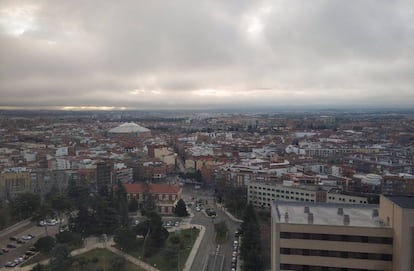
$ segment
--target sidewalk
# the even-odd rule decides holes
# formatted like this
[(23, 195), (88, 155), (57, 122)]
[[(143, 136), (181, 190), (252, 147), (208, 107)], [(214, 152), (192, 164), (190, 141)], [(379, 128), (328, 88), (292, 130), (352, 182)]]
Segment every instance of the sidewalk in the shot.
[(188, 257), (183, 269), (181, 270), (186, 271), (190, 271), (196, 255), (197, 255), (198, 251), (200, 245), (202, 240), (203, 240), (206, 229), (204, 226), (200, 225), (193, 224), (189, 224), (187, 228), (191, 228), (195, 227), (200, 230), (199, 234)]
[[(120, 256), (139, 267), (149, 271), (158, 271), (160, 270), (130, 255), (119, 250), (113, 246), (115, 244), (112, 238), (105, 243), (99, 241), (99, 237), (90, 237), (84, 240), (85, 245), (83, 248), (77, 249), (71, 252), (71, 256), (76, 256), (97, 248), (102, 248), (107, 249), (112, 252)], [(195, 227), (201, 230), (186, 261), (184, 266), (183, 271), (190, 271), (195, 257), (198, 251), (200, 245), (205, 233), (205, 227), (201, 225), (191, 224), (183, 225), (183, 226), (179, 228), (186, 229)], [(30, 271), (38, 263), (22, 267), (16, 267), (12, 270), (21, 271)], [(39, 263), (45, 265), (49, 263), (49, 258)], [(4, 268), (0, 268), (1, 271), (6, 270), (10, 270), (3, 267)]]

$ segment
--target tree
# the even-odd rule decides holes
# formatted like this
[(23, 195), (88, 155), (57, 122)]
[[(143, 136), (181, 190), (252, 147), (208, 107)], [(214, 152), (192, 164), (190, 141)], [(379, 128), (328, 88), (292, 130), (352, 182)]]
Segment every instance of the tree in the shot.
[(47, 270), (45, 266), (41, 264), (37, 263), (39, 264), (37, 264), (30, 270), (33, 271), (45, 271)]
[(73, 260), (70, 254), (70, 250), (66, 244), (58, 244), (52, 251), (52, 257), (50, 260), (50, 267), (51, 271), (62, 271), (69, 270), (71, 267)]
[(40, 206), (41, 200), (39, 195), (30, 193), (24, 193), (22, 194), (18, 194), (12, 201), (10, 205), (12, 208), (12, 212), (14, 216), (15, 217), (21, 220), (32, 216), (32, 215)]
[(114, 241), (120, 246), (124, 249), (128, 251), (132, 249), (137, 245), (136, 232), (133, 230), (129, 228), (122, 228), (118, 229), (114, 237)]
[(80, 234), (74, 232), (68, 231), (64, 231), (55, 235), (57, 242), (62, 244), (66, 244), (70, 246), (76, 247), (82, 244), (83, 242), (81, 237)]
[(56, 213), (59, 219), (59, 231), (60, 231), (63, 219), (62, 216), (65, 212), (69, 212), (71, 209), (71, 204), (68, 197), (67, 197), (63, 195), (59, 194), (57, 195), (53, 195), (50, 200), (51, 206), (52, 208)]
[(136, 226), (136, 234), (144, 236), (144, 240), (143, 245), (144, 256), (148, 256), (155, 252), (164, 245), (165, 242), (168, 238), (169, 234), (167, 230), (162, 226), (162, 222), (161, 218), (159, 214), (153, 211), (146, 213), (147, 220), (140, 223)]
[(180, 199), (177, 203), (175, 210), (175, 214), (176, 212), (177, 216), (182, 217), (188, 216), (188, 214), (187, 210), (186, 205), (183, 199)]
[(47, 253), (52, 250), (53, 247), (55, 246), (56, 242), (54, 238), (50, 236), (40, 237), (34, 244), (34, 247), (38, 249), (39, 251), (43, 253)]
[(138, 201), (134, 198), (130, 200), (128, 204), (129, 213), (130, 212), (137, 212), (139, 207)]
[(121, 225), (125, 227), (126, 226), (128, 226), (129, 222), (128, 209), (128, 205), (127, 196), (125, 188), (120, 181), (117, 186), (117, 188), (115, 192), (115, 199), (117, 203), (121, 221)]
[[(49, 203), (43, 202), (40, 206), (33, 214), (32, 220), (39, 224), (40, 221), (44, 221), (53, 216), (54, 216), (54, 212)], [(45, 222), (43, 226), (45, 230), (45, 233), (48, 237), (48, 226)]]
[(244, 218), (243, 222), (241, 226), (243, 232), (240, 250), (241, 252), (241, 257), (243, 260), (245, 270), (259, 271), (263, 270), (263, 263), (261, 257), (260, 233), (260, 229), (256, 213), (253, 206), (250, 204), (245, 208)]

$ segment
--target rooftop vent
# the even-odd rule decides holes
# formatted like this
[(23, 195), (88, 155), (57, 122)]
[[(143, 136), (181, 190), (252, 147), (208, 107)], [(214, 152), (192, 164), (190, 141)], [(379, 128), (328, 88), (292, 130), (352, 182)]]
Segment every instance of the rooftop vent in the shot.
[(313, 224), (314, 218), (313, 213), (308, 213), (308, 224)]
[(374, 218), (379, 216), (379, 212), (378, 209), (373, 209), (372, 212), (372, 217)]
[(305, 206), (304, 209), (304, 213), (309, 213), (310, 209), (309, 206)]
[(349, 215), (344, 215), (343, 217), (343, 221), (344, 225), (349, 225), (350, 223), (350, 219)]
[(339, 207), (337, 211), (337, 214), (342, 216), (344, 214), (343, 209), (342, 207)]
[(285, 212), (285, 222), (288, 222), (289, 220), (289, 216), (288, 212)]

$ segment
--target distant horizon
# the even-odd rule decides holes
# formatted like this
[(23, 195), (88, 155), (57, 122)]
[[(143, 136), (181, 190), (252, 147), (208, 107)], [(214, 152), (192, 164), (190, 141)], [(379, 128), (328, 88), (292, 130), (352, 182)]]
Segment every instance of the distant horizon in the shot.
[(55, 107), (40, 107), (36, 108), (20, 107), (7, 107), (7, 108), (0, 106), (0, 111), (17, 112), (57, 112), (68, 113), (72, 112), (77, 113), (87, 113), (89, 112), (98, 113), (117, 112), (115, 113), (144, 112), (176, 112), (219, 113), (256, 113), (254, 114), (263, 113), (287, 113), (291, 112), (296, 113), (302, 113), (306, 112), (319, 113), (370, 113), (375, 112), (379, 113), (394, 112), (410, 112), (414, 113), (414, 107), (393, 107), (379, 106), (363, 107), (349, 106), (337, 107), (307, 106), (286, 106), (264, 107), (239, 107), (205, 108), (141, 108), (142, 109), (129, 108), (119, 109), (115, 108), (95, 109), (91, 108), (73, 109), (67, 109)]

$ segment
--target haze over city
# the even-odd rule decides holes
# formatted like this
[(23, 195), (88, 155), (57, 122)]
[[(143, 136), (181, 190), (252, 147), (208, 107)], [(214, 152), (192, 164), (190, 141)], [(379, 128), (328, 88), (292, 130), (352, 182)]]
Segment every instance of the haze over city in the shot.
[(295, 0), (275, 1), (89, 1), (4, 1), (0, 2), (0, 106), (4, 109), (17, 108), (66, 109), (194, 109), (291, 106), (296, 107), (354, 107), (358, 108), (377, 107), (408, 108), (413, 105), (414, 97), (414, 2), (405, 0), (393, 1), (299, 1)]

